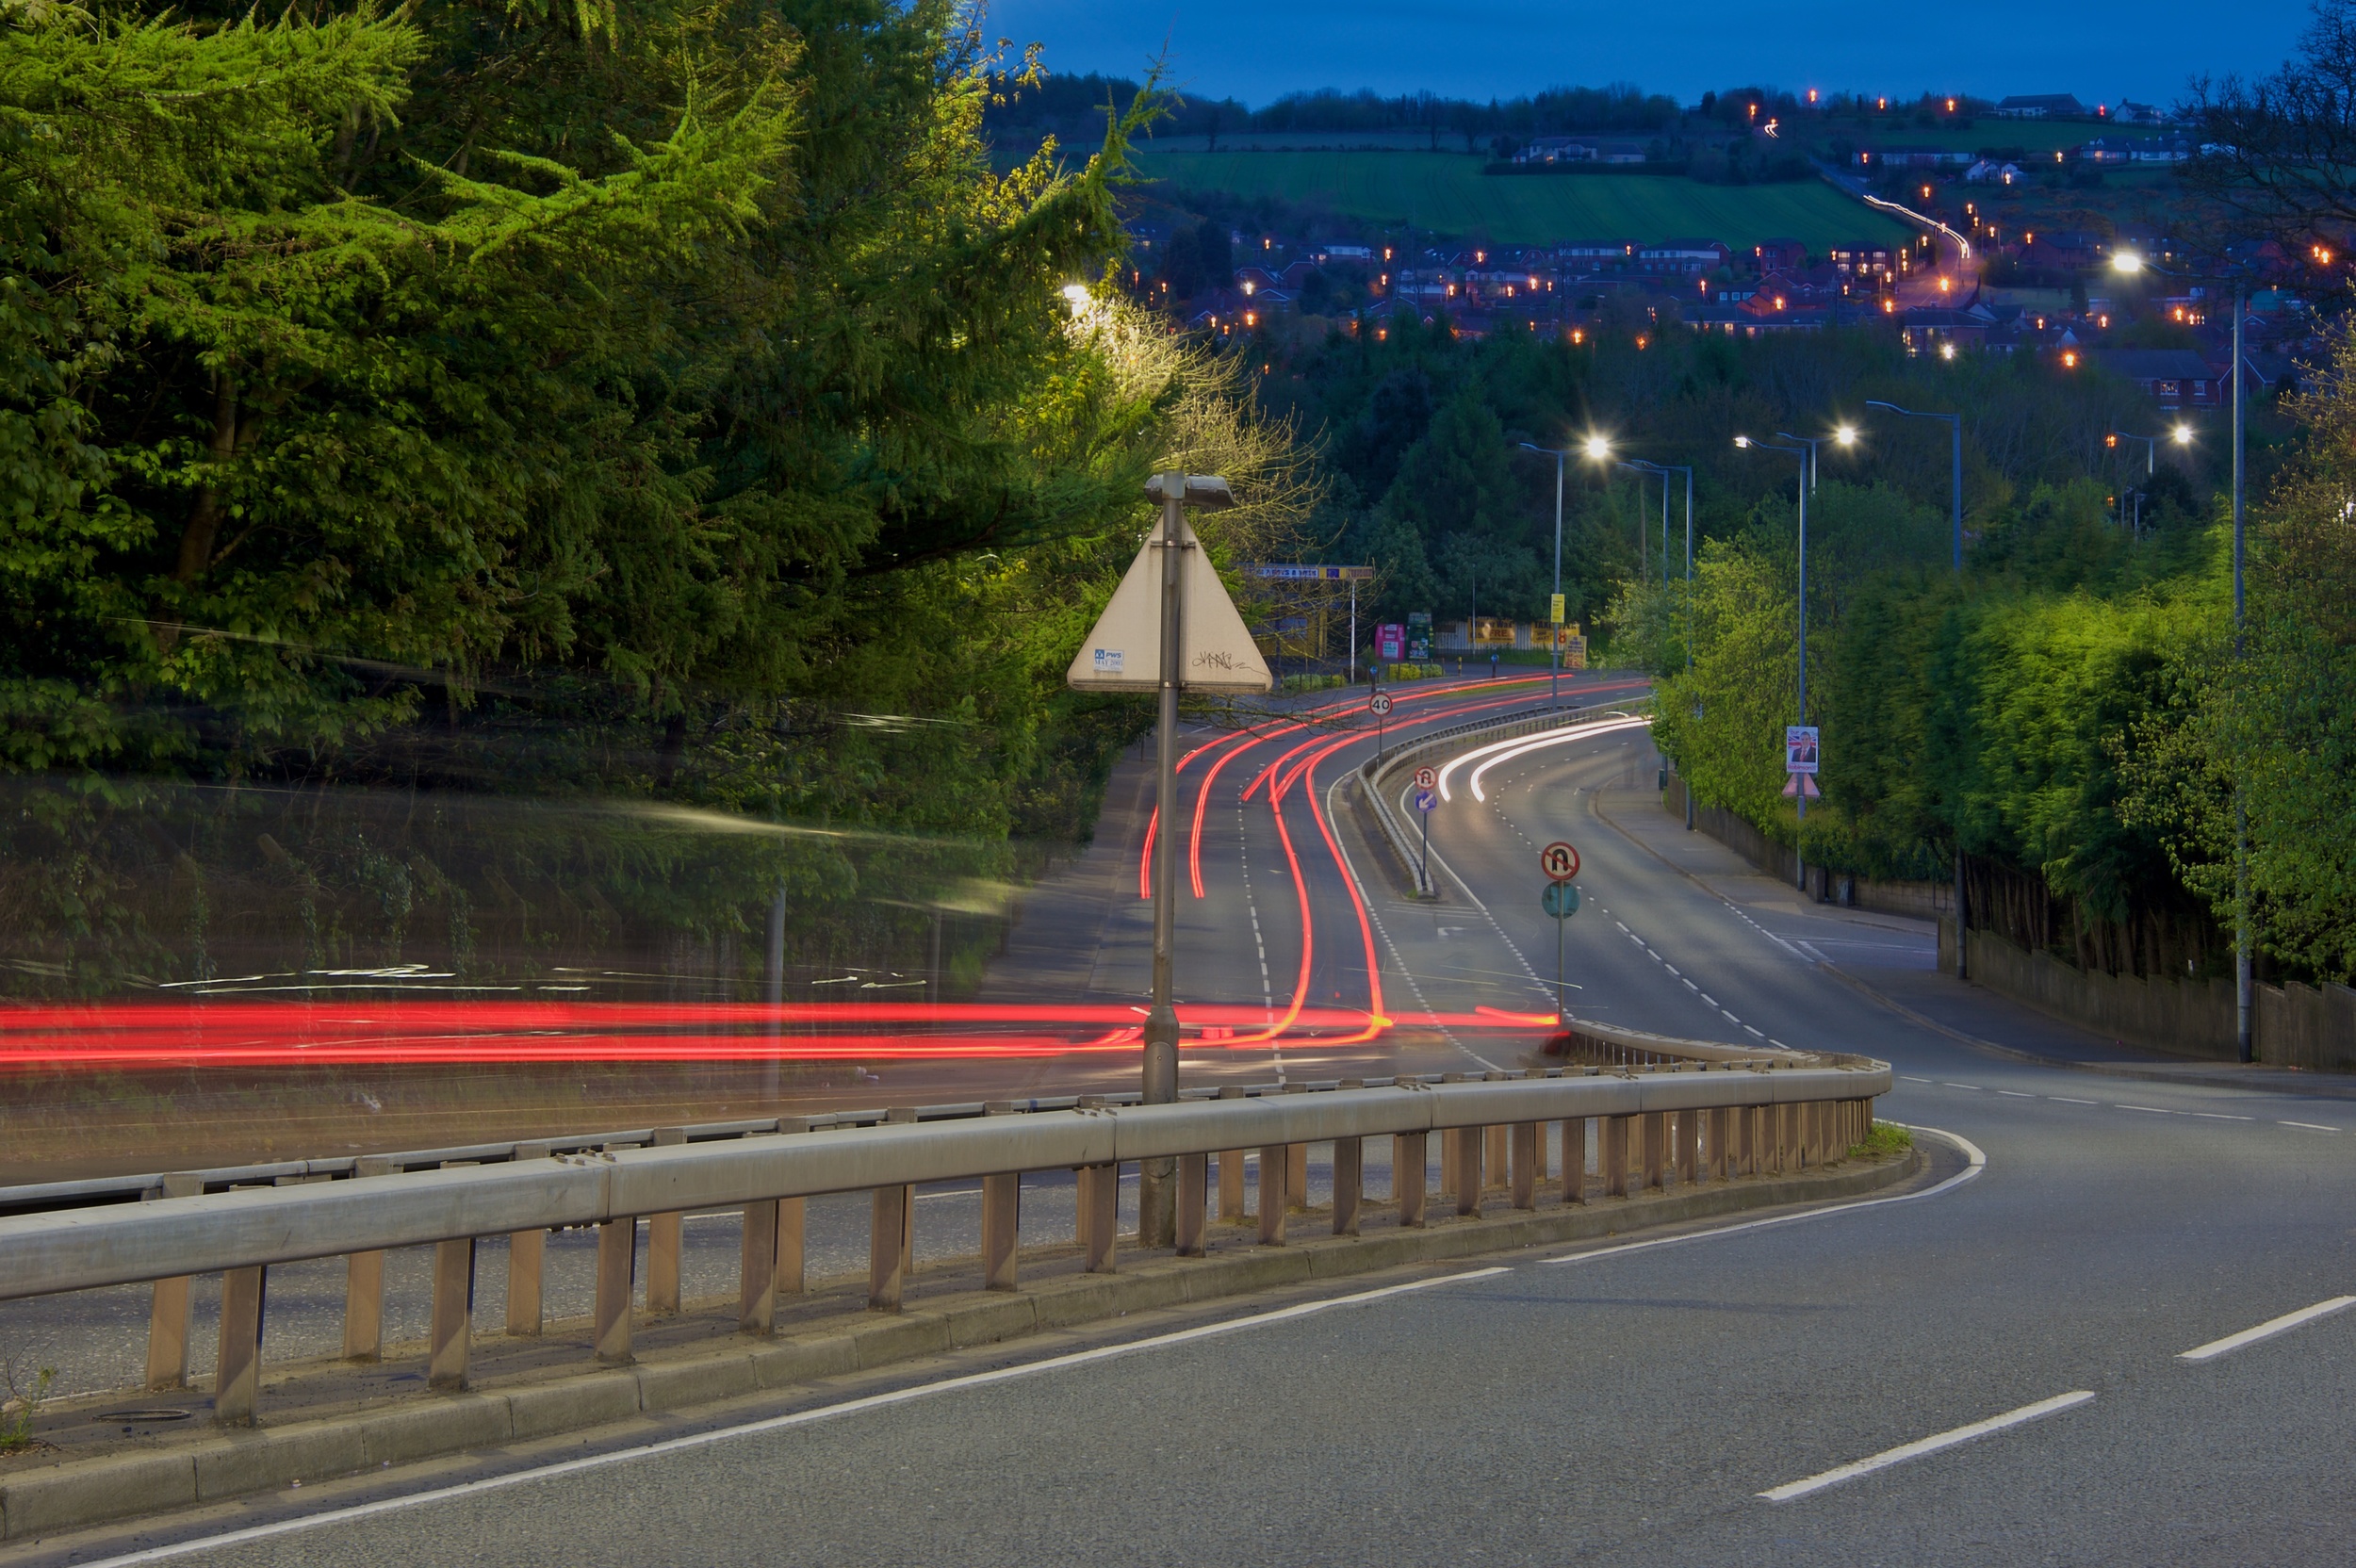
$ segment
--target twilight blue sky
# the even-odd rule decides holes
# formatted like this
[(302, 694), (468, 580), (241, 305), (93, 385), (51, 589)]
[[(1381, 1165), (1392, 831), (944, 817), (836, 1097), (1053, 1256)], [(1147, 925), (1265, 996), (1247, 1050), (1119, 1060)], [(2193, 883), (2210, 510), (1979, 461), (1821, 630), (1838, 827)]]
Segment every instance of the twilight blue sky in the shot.
[(1958, 90), (1990, 96), (2068, 90), (2091, 103), (2131, 98), (2166, 105), (2178, 101), (2194, 72), (2266, 74), (2290, 55), (2309, 15), (2303, 0), (2268, 0), (2219, 9), (2181, 0), (1976, 0), (1972, 5), (1840, 4), (1806, 0), (1762, 5), (1753, 0), (1489, 0), (1474, 5), (1384, 0), (991, 0), (985, 27), (991, 36), (1045, 43), (1050, 70), (1138, 74), (1167, 37), (1177, 78), (1197, 95), (1239, 97), (1255, 107), (1292, 89), (1367, 87), (1385, 94), (1426, 89), (1450, 96), (1508, 97), (1559, 84), (1598, 85), (1623, 79), (1691, 103), (1704, 90), (1749, 84), (1898, 94)]

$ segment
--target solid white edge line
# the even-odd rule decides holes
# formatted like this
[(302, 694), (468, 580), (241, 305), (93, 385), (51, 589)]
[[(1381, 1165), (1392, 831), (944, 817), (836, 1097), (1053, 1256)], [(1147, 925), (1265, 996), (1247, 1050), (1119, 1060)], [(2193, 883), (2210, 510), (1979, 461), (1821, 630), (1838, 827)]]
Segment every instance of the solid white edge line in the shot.
[(944, 1380), (601, 1454), (540, 1465), (469, 1481), (94, 1560), (83, 1568), (123, 1568), (173, 1559), (622, 1463), (691, 1450), (737, 1438), (793, 1429), (948, 1393), (994, 1384), (1307, 1316), (1327, 1311), (1512, 1272), (1511, 1267), (1496, 1266), (1315, 1301), (1138, 1340)]
[(1910, 1460), (1919, 1458), (2092, 1401), (2096, 1396), (2092, 1391), (2078, 1390), (2027, 1405), (2003, 1414), (1894, 1447), (1864, 1459), (1757, 1494), (1760, 1498), (1778, 1503), (1796, 1499)]
[(1878, 1206), (1906, 1202), (1939, 1196), (1979, 1176), (1988, 1166), (1985, 1152), (1960, 1135), (1918, 1124), (1903, 1124), (1912, 1131), (1928, 1134), (1949, 1141), (1967, 1156), (1967, 1168), (1931, 1187), (1915, 1193), (1857, 1200), (1672, 1236), (1626, 1244), (1538, 1260), (1544, 1266), (1572, 1265), (1607, 1259), (1655, 1248), (1686, 1244)]
[(2356, 1296), (2339, 1296), (2261, 1323), (2251, 1328), (2180, 1353), (2179, 1360), (2197, 1362), (2209, 1360), (2337, 1313), (2356, 1303)]

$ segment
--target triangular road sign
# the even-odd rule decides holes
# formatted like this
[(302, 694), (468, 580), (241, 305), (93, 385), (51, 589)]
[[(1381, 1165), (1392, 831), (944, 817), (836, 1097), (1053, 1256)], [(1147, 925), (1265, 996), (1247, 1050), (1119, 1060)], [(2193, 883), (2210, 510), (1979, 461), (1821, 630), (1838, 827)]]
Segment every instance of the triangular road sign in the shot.
[[(1077, 691), (1157, 692), (1161, 681), (1162, 524), (1156, 526), (1153, 536), (1141, 549), (1068, 670), (1067, 684)], [(1271, 676), (1218, 573), (1181, 519), (1181, 690), (1193, 692), (1267, 692), (1272, 685)]]

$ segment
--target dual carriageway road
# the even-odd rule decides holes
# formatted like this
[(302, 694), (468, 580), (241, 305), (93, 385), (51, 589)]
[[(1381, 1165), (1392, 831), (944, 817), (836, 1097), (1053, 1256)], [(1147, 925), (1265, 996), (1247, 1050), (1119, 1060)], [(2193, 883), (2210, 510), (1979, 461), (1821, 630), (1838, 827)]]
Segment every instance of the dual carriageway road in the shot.
[[(1300, 1017), (1282, 1037), (1190, 1039), (1184, 1082), (1462, 1068), (1528, 1047), (1528, 1035), (1484, 1016), (1546, 1009), (1556, 927), (1539, 909), (1535, 845), (1566, 837), (1581, 848), (1584, 906), (1564, 935), (1573, 1013), (1669, 1035), (1863, 1052), (1893, 1062), (1900, 1079), (1880, 1115), (1914, 1125), (1934, 1168), (1915, 1189), (1781, 1223), (1715, 1222), (1666, 1241), (1539, 1250), (1480, 1266), (1434, 1266), (1395, 1289), (1338, 1289), (1280, 1310), (1153, 1315), (1089, 1346), (1012, 1346), (903, 1370), (811, 1406), (648, 1446), (609, 1446), (559, 1464), (490, 1461), (175, 1531), (155, 1544), (172, 1561), (245, 1565), (384, 1561), (1153, 1563), (1308, 1562), (2344, 1562), (2356, 1515), (2356, 1313), (2335, 1310), (2354, 1286), (2356, 1105), (2327, 1085), (2170, 1083), (2135, 1076), (2152, 1064), (1936, 974), (1927, 925), (1807, 903), (1661, 811), (1643, 732), (1611, 731), (1520, 753), (1472, 781), (1460, 767), (1434, 833), (1440, 897), (1416, 903), (1363, 859), (1375, 846), (1308, 802), (1341, 768), (1301, 774), (1275, 807), (1231, 817), (1266, 753), (1226, 768), (1204, 807), (1204, 897), (1182, 914), (1180, 995)], [(1032, 910), (1009, 960), (1088, 967), (1095, 999), (1137, 994), (1134, 883), (1122, 897)], [(1355, 889), (1299, 847), (1328, 831)], [(1136, 839), (1102, 854), (1134, 876)], [(1357, 1011), (1402, 1021), (1370, 1039)]]

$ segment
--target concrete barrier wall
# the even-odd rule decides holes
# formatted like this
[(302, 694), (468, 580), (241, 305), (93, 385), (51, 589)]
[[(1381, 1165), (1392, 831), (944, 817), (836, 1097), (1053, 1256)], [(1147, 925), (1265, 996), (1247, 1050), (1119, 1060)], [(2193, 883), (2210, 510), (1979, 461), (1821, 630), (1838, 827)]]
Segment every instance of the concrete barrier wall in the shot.
[(2356, 1071), (2356, 989), (2333, 983), (2318, 988), (2293, 982), (2281, 988), (2261, 984), (2257, 988), (2253, 1037), (2260, 1061), (2272, 1065), (2327, 1071)]

